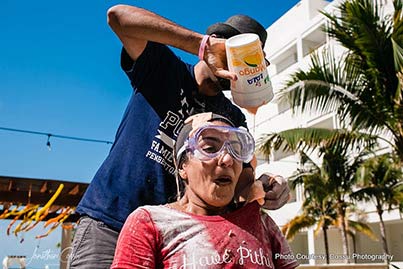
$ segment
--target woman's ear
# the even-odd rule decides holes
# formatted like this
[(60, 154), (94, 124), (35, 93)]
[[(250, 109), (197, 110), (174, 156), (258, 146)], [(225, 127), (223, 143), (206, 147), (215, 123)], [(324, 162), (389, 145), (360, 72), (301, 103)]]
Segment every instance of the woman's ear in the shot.
[(186, 171), (182, 168), (178, 170), (179, 174), (182, 179), (187, 179), (187, 175)]

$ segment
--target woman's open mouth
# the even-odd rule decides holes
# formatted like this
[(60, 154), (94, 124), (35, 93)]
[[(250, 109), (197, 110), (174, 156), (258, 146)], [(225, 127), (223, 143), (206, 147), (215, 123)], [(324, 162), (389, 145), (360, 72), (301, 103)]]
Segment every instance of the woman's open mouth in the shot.
[(227, 176), (222, 176), (224, 177), (220, 177), (214, 180), (214, 184), (215, 182), (216, 184), (221, 186), (225, 185), (229, 185), (232, 184), (232, 180), (231, 177)]

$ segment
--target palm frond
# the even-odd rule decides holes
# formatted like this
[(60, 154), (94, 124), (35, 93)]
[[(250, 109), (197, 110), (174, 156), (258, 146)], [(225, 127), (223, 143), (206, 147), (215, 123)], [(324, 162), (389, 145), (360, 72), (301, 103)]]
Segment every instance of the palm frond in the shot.
[(372, 201), (376, 207), (383, 208), (387, 206), (390, 211), (395, 206), (400, 204), (400, 195), (398, 191), (402, 183), (403, 174), (399, 160), (397, 160), (396, 156), (390, 154), (386, 154), (371, 158), (362, 163), (358, 169), (356, 175), (358, 183), (361, 188), (351, 194), (351, 198), (358, 200)]
[(372, 199), (372, 197), (374, 197), (378, 195), (378, 191), (376, 188), (370, 187), (366, 187), (368, 188), (362, 188), (354, 192), (350, 195), (350, 199), (351, 198), (358, 201), (371, 201)]
[(325, 224), (325, 220), (322, 216), (322, 219), (321, 217), (317, 223), (316, 228), (314, 230), (314, 236), (317, 236), (322, 229), (322, 228)]
[(393, 22), (393, 27), (392, 40), (393, 40), (398, 44), (402, 45), (403, 43), (403, 13), (403, 8), (402, 1), (400, 0), (394, 0), (393, 3), (394, 7)]
[[(394, 62), (397, 78), (398, 76), (399, 82), (398, 87), (397, 87), (395, 95), (395, 111), (397, 116), (397, 120), (400, 124), (400, 126), (403, 122), (403, 101), (402, 103), (403, 95), (403, 48), (392, 38), (393, 49), (394, 55)], [(402, 29), (403, 27), (403, 22), (402, 24)]]
[[(359, 99), (351, 93), (359, 90), (351, 90), (349, 88), (360, 89), (365, 85), (361, 85), (359, 69), (352, 65), (342, 57), (340, 59), (335, 57), (331, 49), (324, 49), (321, 53), (317, 52), (313, 52), (310, 57), (311, 63), (308, 71), (299, 70), (291, 76), (291, 79), (286, 83), (286, 87), (280, 91), (279, 99), (288, 101), (295, 112), (297, 107), (302, 111), (318, 111), (324, 113), (337, 110), (341, 105), (349, 100), (354, 104)], [(346, 53), (345, 57), (349, 57)]]
[(351, 229), (364, 234), (370, 238), (375, 241), (378, 241), (378, 239), (376, 235), (373, 231), (370, 226), (362, 222), (350, 220), (348, 220), (348, 227)]
[(297, 128), (288, 130), (277, 133), (267, 134), (258, 139), (258, 147), (261, 152), (269, 157), (273, 150), (290, 151), (296, 152), (299, 151), (305, 151), (310, 152), (319, 147), (332, 148), (340, 152), (344, 152), (353, 148), (368, 147), (370, 148), (376, 145), (376, 136), (365, 133), (357, 132), (353, 132), (343, 129), (306, 128)]
[(316, 223), (315, 219), (309, 216), (305, 215), (301, 215), (295, 217), (285, 225), (283, 226), (282, 231), (285, 236), (287, 240), (292, 240), (298, 232), (305, 228), (311, 227)]
[(398, 72), (402, 73), (403, 71), (403, 49), (393, 38), (392, 40), (393, 49), (394, 57), (393, 56), (394, 60), (395, 71)]
[(309, 165), (309, 166), (314, 168), (315, 170), (319, 170), (319, 168), (317, 164), (312, 160), (306, 152), (302, 151), (299, 152), (300, 156), (300, 161), (302, 165)]

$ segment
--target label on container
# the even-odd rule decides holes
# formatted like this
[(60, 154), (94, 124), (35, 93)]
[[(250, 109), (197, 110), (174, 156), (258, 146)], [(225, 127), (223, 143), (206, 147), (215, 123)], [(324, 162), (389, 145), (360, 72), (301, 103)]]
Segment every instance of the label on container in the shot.
[(265, 62), (263, 51), (257, 35), (253, 34), (244, 34), (233, 37), (227, 40), (226, 46), (227, 52), (228, 66), (230, 71), (236, 73), (238, 80), (231, 82), (231, 89), (235, 104), (236, 103), (242, 107), (257, 107), (270, 101), (273, 97), (272, 89)]

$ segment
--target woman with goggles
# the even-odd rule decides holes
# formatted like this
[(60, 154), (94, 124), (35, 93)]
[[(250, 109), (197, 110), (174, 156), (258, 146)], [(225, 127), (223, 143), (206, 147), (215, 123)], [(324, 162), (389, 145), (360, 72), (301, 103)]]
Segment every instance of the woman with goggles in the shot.
[[(232, 202), (235, 192), (235, 188), (242, 170), (242, 164), (251, 160), (254, 152), (254, 139), (247, 130), (234, 127), (231, 121), (222, 116), (210, 113), (203, 113), (194, 116), (187, 120), (178, 136), (175, 148), (175, 161), (178, 174), (178, 186), (183, 186), (178, 201), (170, 204), (155, 206), (146, 206), (138, 208), (127, 219), (119, 236), (112, 268), (270, 268), (294, 268), (298, 266), (286, 241), (274, 221), (260, 210), (260, 205), (256, 200), (259, 196), (251, 197), (246, 205), (239, 209), (234, 208)], [(261, 190), (263, 197), (265, 191)]]

